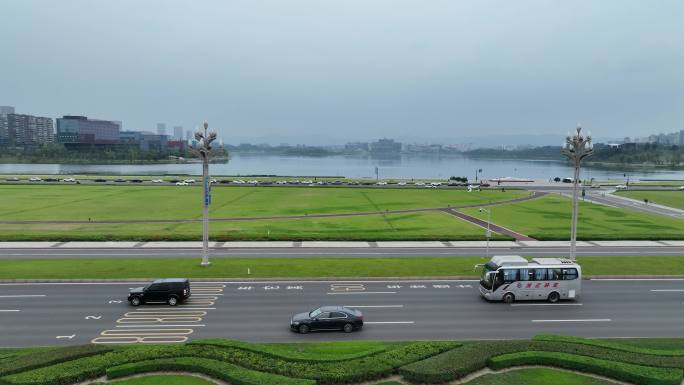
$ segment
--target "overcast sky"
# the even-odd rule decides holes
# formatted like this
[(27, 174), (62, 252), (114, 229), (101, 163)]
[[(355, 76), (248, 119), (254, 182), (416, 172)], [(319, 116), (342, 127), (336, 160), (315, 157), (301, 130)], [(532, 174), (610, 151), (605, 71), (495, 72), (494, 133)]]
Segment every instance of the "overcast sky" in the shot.
[(226, 143), (233, 138), (285, 137), (345, 139), (368, 139), (380, 137), (455, 138), (480, 135), (563, 134), (580, 122), (596, 136), (629, 136), (684, 130), (684, 1), (617, 0), (583, 1), (337, 0), (154, 1), (126, 0), (2, 0), (0, 30), (0, 105), (14, 105), (18, 112), (57, 117), (67, 113), (123, 121), (125, 129), (150, 130), (159, 122), (191, 128), (205, 120), (220, 130)]

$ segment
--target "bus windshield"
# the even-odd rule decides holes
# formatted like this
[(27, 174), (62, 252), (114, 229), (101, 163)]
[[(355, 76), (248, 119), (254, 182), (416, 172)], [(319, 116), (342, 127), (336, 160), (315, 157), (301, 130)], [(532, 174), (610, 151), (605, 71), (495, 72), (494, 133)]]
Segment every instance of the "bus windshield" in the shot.
[(487, 289), (491, 289), (492, 287), (492, 282), (494, 275), (494, 274), (489, 273), (494, 270), (489, 266), (485, 264), (481, 274), (480, 281), (480, 285), (485, 288)]

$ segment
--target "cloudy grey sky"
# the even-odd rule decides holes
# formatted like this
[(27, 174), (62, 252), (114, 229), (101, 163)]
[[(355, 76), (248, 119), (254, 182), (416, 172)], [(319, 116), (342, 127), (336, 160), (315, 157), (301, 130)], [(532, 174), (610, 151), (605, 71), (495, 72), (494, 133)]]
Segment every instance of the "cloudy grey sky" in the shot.
[(192, 127), (205, 119), (222, 130), (223, 138), (295, 137), (300, 138), (367, 139), (385, 136), (433, 139), (480, 135), (535, 134), (563, 134), (580, 121), (597, 136), (632, 136), (684, 128), (684, 3), (678, 0), (638, 1), (623, 0), (581, 1), (335, 0), (153, 1), (127, 0), (1, 0), (0, 105), (14, 105), (19, 112), (58, 117), (63, 114), (83, 114), (97, 118), (122, 120), (126, 129), (152, 129), (156, 122)]

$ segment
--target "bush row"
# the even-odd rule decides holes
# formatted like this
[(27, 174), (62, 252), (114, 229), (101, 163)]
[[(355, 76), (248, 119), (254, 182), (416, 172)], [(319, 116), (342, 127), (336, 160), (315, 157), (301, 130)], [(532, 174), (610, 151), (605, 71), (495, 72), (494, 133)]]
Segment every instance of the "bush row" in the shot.
[(249, 343), (235, 340), (215, 339), (196, 340), (188, 344), (193, 345), (205, 345), (221, 347), (236, 348), (245, 350), (269, 356), (273, 358), (299, 362), (327, 362), (344, 361), (371, 356), (388, 350), (387, 346), (383, 343), (378, 343), (377, 345), (356, 353), (330, 354), (324, 354), (308, 352), (302, 352), (279, 348), (275, 345), (259, 344)]
[(533, 338), (536, 341), (546, 341), (572, 343), (585, 345), (602, 347), (610, 349), (642, 354), (671, 357), (684, 357), (684, 350), (666, 350), (649, 348), (623, 344), (617, 342), (569, 336), (553, 335), (540, 335)]
[(463, 347), (445, 352), (430, 358), (407, 365), (399, 369), (399, 373), (410, 381), (424, 383), (438, 383), (445, 382), (460, 378), (480, 369), (486, 368), (489, 357), (516, 352), (535, 351), (561, 352), (586, 356), (613, 361), (656, 367), (684, 368), (684, 357), (672, 357), (649, 355), (612, 349), (596, 346), (555, 341), (535, 341), (523, 340), (521, 341), (484, 341), (464, 343)]
[(58, 348), (36, 352), (34, 351), (22, 354), (15, 354), (0, 360), (0, 377), (51, 365), (84, 357), (97, 355), (113, 350), (105, 346), (88, 344), (90, 345), (81, 345)]
[(376, 354), (372, 356), (339, 362), (299, 362), (276, 359), (269, 356), (231, 347), (225, 347), (188, 345), (186, 352), (193, 356), (214, 359), (226, 362), (231, 362), (243, 367), (264, 372), (275, 373), (289, 377), (313, 379), (320, 384), (335, 384), (365, 381), (383, 377), (395, 372), (400, 367), (409, 363), (427, 358), (461, 345), (455, 342), (417, 342), (404, 345), (394, 349)]
[(153, 372), (170, 371), (199, 373), (228, 382), (233, 385), (314, 385), (316, 381), (303, 379), (290, 378), (278, 375), (260, 372), (247, 369), (228, 363), (210, 359), (191, 357), (179, 357), (170, 359), (158, 359), (126, 364), (108, 369), (106, 371), (108, 379), (114, 379), (136, 374)]
[(526, 365), (538, 365), (558, 367), (582, 372), (591, 373), (639, 385), (681, 385), (683, 374), (682, 369), (666, 368), (659, 368), (612, 361), (585, 356), (556, 352), (528, 351), (501, 355), (489, 359), (488, 366), (495, 370), (511, 367)]

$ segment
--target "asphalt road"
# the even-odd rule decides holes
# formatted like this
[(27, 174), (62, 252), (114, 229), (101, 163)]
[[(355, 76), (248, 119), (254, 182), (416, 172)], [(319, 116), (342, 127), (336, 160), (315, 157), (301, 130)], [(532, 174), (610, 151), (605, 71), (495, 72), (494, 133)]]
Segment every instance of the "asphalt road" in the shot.
[[(79, 344), (80, 343), (180, 342), (193, 339), (218, 337), (255, 341), (287, 342), (295, 341), (524, 338), (543, 333), (558, 333), (592, 337), (684, 337), (683, 316), (684, 280), (584, 280), (581, 297), (577, 301), (548, 304), (542, 302), (505, 304), (486, 302), (479, 297), (476, 281), (295, 282), (199, 283), (192, 285), (193, 295), (189, 302), (175, 308), (164, 305), (149, 305), (133, 308), (125, 300), (127, 290), (135, 283), (79, 284), (0, 284), (0, 347)], [(289, 331), (289, 319), (292, 314), (328, 304), (355, 307), (364, 312), (366, 325), (362, 331), (353, 333), (321, 332), (300, 335)]]
[[(463, 256), (485, 256), (487, 252), (485, 247), (419, 247), (413, 248), (401, 247), (397, 248), (391, 247), (353, 247), (325, 248), (303, 247), (280, 247), (258, 248), (220, 248), (211, 250), (211, 258), (290, 258), (294, 257), (309, 258), (406, 257)], [(0, 259), (57, 259), (74, 258), (103, 259), (126, 258), (196, 258), (202, 250), (196, 248), (165, 248), (161, 249), (143, 248), (88, 248), (70, 249), (50, 248), (12, 249), (6, 248), (0, 254)], [(577, 248), (577, 255), (584, 256), (653, 256), (684, 255), (684, 246), (663, 246), (645, 247), (611, 246), (586, 246)], [(493, 247), (489, 249), (489, 255), (500, 254), (532, 256), (567, 256), (569, 250), (567, 246), (559, 247), (520, 247)]]

